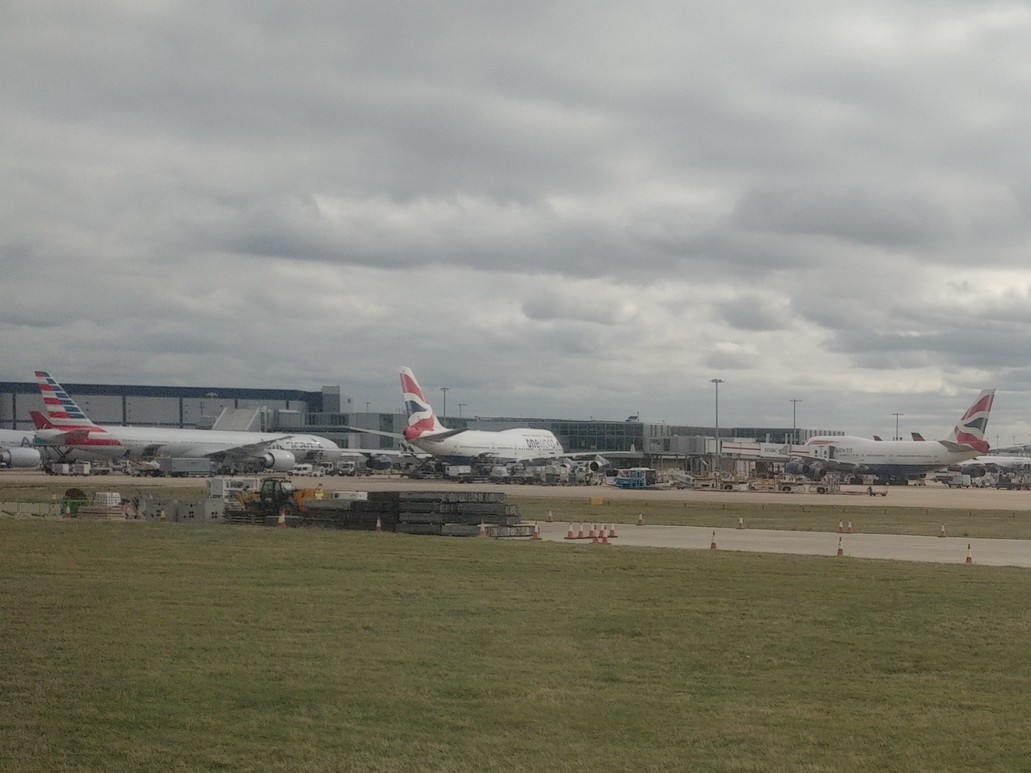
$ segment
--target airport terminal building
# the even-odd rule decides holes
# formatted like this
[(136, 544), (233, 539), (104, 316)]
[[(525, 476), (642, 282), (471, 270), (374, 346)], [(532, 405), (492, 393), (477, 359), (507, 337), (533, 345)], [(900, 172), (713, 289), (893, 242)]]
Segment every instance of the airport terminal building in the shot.
[[(62, 386), (94, 422), (108, 425), (166, 427), (310, 433), (327, 437), (341, 447), (397, 449), (397, 438), (348, 431), (350, 426), (400, 435), (406, 424), (405, 414), (356, 411), (352, 399), (342, 394), (339, 386), (323, 386), (321, 391), (212, 387), (153, 386), (67, 383)], [(447, 427), (495, 430), (529, 426), (553, 431), (567, 452), (595, 451), (639, 464), (696, 467), (690, 462), (710, 456), (715, 452), (715, 427), (683, 426), (640, 421), (635, 416), (623, 421), (481, 417), (441, 417)], [(43, 400), (35, 382), (0, 382), (0, 428), (33, 430), (31, 411), (43, 411)], [(833, 434), (822, 430), (794, 430), (790, 428), (748, 428), (720, 427), (720, 438), (789, 443), (796, 434), (798, 443), (815, 434)]]

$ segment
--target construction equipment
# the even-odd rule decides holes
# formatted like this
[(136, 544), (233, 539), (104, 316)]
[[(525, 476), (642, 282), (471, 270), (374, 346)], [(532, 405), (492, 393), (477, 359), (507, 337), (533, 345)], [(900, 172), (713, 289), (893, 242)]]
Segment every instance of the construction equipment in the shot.
[(325, 499), (325, 491), (321, 488), (296, 488), (289, 479), (282, 477), (267, 477), (262, 479), (260, 488), (256, 491), (242, 492), (236, 494), (236, 499), (246, 514), (257, 516), (294, 516), (306, 510), (310, 502)]

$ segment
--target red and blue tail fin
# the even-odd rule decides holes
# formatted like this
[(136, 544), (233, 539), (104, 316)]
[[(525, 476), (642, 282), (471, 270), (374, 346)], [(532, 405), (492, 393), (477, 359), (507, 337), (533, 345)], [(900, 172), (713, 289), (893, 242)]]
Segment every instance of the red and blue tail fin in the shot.
[(985, 433), (989, 416), (993, 404), (995, 389), (983, 390), (976, 400), (964, 414), (960, 422), (954, 429), (948, 440), (957, 444), (970, 447), (976, 450), (981, 454), (986, 454), (989, 449), (989, 445), (985, 438)]
[(408, 419), (408, 424), (403, 433), (406, 440), (414, 440), (424, 436), (446, 431), (445, 427), (440, 423), (432, 407), (423, 392), (410, 368), (401, 367), (400, 374), (403, 398)]
[(88, 417), (61, 386), (48, 373), (36, 370), (35, 375), (43, 400), (47, 418), (54, 428), (64, 431), (80, 429), (100, 429)]

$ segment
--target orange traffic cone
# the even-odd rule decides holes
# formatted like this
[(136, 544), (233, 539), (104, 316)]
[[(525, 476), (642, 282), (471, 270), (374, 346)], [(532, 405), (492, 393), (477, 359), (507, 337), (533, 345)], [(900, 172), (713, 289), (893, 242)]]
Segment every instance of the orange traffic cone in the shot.
[(286, 513), (285, 509), (280, 509), (277, 524), (276, 523), (277, 528), (285, 528), (287, 524), (286, 523)]
[(481, 521), (479, 525), (479, 530), (478, 537), (487, 537), (488, 535), (486, 530), (485, 523)]
[(944, 524), (942, 524), (938, 536), (941, 537), (946, 537), (946, 529)]
[(550, 509), (547, 511), (546, 522), (549, 523), (553, 522), (553, 513)]
[(542, 538), (539, 525), (536, 521), (535, 523), (531, 539), (534, 540), (541, 540)]
[(711, 542), (710, 546), (710, 550), (714, 551), (717, 550), (717, 547), (715, 531), (713, 529)]
[(617, 536), (615, 528), (613, 523), (613, 525), (611, 525), (609, 530), (608, 537), (609, 539), (616, 538)]
[(842, 539), (840, 536), (836, 556), (839, 557), (843, 557), (844, 555)]
[(843, 533), (844, 529), (844, 525), (842, 521), (840, 519), (839, 522), (837, 529), (838, 534), (839, 533)]
[(644, 525), (643, 513), (639, 513), (637, 521), (637, 525), (639, 526)]
[(846, 533), (851, 534), (853, 533), (853, 528), (852, 523), (853, 522), (849, 521), (846, 528)]
[(965, 562), (966, 565), (971, 565), (973, 562), (971, 549), (971, 545), (969, 542), (968, 545), (967, 552)]
[(577, 539), (585, 539), (584, 526), (585, 525), (581, 522), (579, 525), (579, 529), (577, 537)]
[(382, 532), (382, 526), (381, 517), (377, 515), (377, 518), (375, 526), (375, 532)]
[(573, 531), (573, 526), (571, 522), (570, 524), (565, 539), (572, 540), (577, 539)]
[(597, 525), (592, 525), (592, 526), (589, 532), (589, 537), (591, 540), (592, 544), (596, 544), (598, 542), (598, 538)]
[(737, 526), (738, 529), (744, 529), (745, 527), (744, 523), (743, 518), (742, 516), (739, 516), (739, 520)]

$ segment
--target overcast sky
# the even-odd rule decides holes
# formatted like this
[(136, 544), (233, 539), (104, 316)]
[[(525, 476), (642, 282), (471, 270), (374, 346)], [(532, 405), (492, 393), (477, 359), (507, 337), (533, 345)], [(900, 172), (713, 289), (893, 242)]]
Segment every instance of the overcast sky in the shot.
[(446, 385), (449, 413), (466, 415), (626, 419), (705, 425), (714, 422), (716, 377), (721, 426), (791, 426), (795, 404), (798, 426), (891, 436), (895, 429), (943, 438), (982, 387), (998, 388), (988, 434), (992, 444), (1031, 440), (1031, 56), (1031, 6), (1019, 2), (790, 0), (783, 2), (347, 2), (0, 2), (0, 245), (0, 380), (29, 381), (38, 367), (67, 382), (303, 388), (337, 384), (361, 406), (387, 411), (401, 406), (397, 366), (408, 364), (437, 403)]

